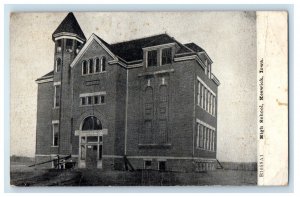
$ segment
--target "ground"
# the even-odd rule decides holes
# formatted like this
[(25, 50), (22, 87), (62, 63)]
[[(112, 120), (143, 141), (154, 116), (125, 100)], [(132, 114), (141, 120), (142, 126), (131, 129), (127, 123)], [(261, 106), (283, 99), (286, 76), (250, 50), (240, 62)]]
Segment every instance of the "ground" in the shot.
[(81, 170), (77, 169), (60, 171), (51, 169), (41, 169), (29, 168), (26, 164), (18, 162), (11, 162), (11, 185), (20, 186), (105, 186), (109, 185), (116, 186), (160, 186), (191, 185), (257, 185), (257, 171), (229, 170), (218, 169), (214, 171), (210, 171), (201, 173), (165, 172), (153, 171), (142, 171), (140, 170), (132, 172), (126, 171), (114, 171), (92, 170)]

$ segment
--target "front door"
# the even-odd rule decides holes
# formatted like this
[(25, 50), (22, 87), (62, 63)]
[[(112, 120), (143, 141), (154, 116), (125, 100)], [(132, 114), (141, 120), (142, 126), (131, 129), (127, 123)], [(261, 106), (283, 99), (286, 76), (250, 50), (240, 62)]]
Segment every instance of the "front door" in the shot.
[(86, 156), (86, 168), (97, 168), (97, 145), (87, 145)]

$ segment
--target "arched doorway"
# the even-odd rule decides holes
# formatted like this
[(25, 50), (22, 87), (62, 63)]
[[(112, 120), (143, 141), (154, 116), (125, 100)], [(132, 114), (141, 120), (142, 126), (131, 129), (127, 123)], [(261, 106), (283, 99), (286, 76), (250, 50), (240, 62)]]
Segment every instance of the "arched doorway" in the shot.
[(101, 122), (97, 117), (93, 116), (89, 116), (85, 118), (84, 118), (81, 124), (80, 132), (79, 136), (80, 141), (79, 146), (80, 146), (79, 159), (80, 166), (84, 168), (102, 168), (102, 157), (103, 137), (102, 126)]

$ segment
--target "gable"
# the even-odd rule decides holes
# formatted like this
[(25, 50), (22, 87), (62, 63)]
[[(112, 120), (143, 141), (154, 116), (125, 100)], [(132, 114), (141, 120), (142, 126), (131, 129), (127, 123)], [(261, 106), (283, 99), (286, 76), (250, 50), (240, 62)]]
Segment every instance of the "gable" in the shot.
[(88, 58), (86, 57), (92, 55), (94, 56), (99, 55), (104, 55), (107, 57), (108, 61), (113, 60), (118, 60), (117, 58), (109, 48), (108, 49), (107, 43), (106, 43), (99, 38), (94, 34), (92, 34), (92, 35), (85, 44), (81, 50), (73, 61), (70, 66), (71, 68), (84, 58)]

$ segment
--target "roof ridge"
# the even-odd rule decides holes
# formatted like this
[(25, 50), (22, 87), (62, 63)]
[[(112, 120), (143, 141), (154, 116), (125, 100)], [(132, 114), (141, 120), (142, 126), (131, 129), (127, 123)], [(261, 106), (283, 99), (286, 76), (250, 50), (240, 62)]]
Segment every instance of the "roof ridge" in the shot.
[(159, 34), (155, 34), (151, 36), (146, 36), (134, 39), (130, 40), (122, 41), (109, 44), (111, 45), (115, 45), (128, 42), (140, 40), (147, 38), (158, 36), (164, 35), (168, 35), (169, 37), (169, 35), (165, 33), (161, 33)]

